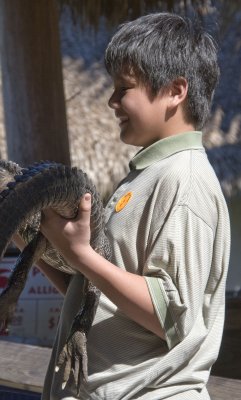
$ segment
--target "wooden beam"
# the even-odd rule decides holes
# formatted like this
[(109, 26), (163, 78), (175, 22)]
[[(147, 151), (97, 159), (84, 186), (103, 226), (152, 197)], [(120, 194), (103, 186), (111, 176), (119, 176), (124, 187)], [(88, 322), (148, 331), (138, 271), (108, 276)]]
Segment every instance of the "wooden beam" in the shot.
[(58, 25), (58, 12), (55, 0), (30, 1), (26, 0), (0, 0), (1, 30), (1, 57), (5, 127), (7, 136), (8, 158), (23, 165), (43, 159), (52, 160), (70, 164), (70, 157), (67, 128), (60, 48), (60, 43)]

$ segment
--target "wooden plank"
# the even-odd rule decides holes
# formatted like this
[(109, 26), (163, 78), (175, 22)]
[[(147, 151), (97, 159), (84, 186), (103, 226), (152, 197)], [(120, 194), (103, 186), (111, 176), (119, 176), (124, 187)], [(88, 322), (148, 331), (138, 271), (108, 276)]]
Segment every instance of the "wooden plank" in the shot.
[[(0, 340), (0, 352), (1, 356), (0, 371), (0, 385), (15, 388), (41, 393), (45, 375), (49, 360), (51, 351), (52, 349), (11, 342)], [(229, 399), (236, 400), (241, 400), (241, 380), (236, 380), (213, 376), (211, 376), (207, 386), (212, 400), (225, 400)]]
[(1, 357), (0, 370), (0, 385), (38, 392), (41, 392), (46, 371), (50, 356), (51, 350), (52, 349), (5, 341), (0, 341), (0, 353)]

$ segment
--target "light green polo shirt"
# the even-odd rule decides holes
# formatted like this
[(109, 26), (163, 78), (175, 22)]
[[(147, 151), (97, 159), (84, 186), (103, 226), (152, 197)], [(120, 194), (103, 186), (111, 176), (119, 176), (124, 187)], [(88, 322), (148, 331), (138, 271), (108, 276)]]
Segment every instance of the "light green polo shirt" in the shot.
[[(166, 336), (166, 342), (128, 318), (103, 293), (88, 339), (89, 375), (88, 392), (82, 392), (80, 398), (96, 400), (127, 400), (131, 399), (160, 400), (209, 400), (206, 385), (211, 367), (217, 357), (223, 330), (225, 286), (229, 255), (230, 242), (229, 219), (226, 204), (217, 179), (204, 151), (201, 132), (188, 132), (160, 140), (137, 154), (130, 163), (130, 172), (120, 184), (106, 206), (106, 232), (111, 244), (113, 253), (112, 262), (125, 270), (145, 277), (157, 316)], [(55, 360), (65, 340), (70, 322), (78, 310), (80, 278), (77, 274), (72, 280), (65, 300), (56, 341), (45, 385), (44, 400), (75, 399), (71, 381), (62, 389), (61, 384), (61, 372), (54, 373)]]

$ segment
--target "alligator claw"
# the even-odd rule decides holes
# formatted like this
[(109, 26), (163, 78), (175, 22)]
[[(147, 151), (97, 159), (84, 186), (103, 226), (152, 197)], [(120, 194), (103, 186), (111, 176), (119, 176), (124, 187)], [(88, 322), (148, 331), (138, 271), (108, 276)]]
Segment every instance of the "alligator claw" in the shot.
[(87, 341), (85, 333), (82, 331), (75, 331), (71, 337), (66, 343), (64, 347), (59, 356), (57, 366), (57, 370), (64, 365), (63, 382), (68, 382), (72, 374), (74, 376), (74, 380), (76, 387), (77, 392), (79, 392), (81, 384), (86, 384), (88, 377), (88, 368), (87, 345)]

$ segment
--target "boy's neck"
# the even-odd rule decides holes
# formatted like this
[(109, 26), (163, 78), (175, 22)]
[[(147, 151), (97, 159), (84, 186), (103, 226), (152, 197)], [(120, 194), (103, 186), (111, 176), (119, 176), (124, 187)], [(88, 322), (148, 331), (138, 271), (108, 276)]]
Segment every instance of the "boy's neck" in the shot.
[(184, 107), (184, 103), (181, 103), (174, 109), (170, 111), (167, 108), (165, 115), (165, 120), (163, 128), (163, 132), (160, 133), (160, 139), (171, 136), (191, 131), (196, 131), (196, 127), (195, 127), (193, 122), (187, 120), (185, 111)]
[(197, 130), (194, 125), (190, 123), (190, 124), (183, 121), (184, 122), (181, 121), (174, 123), (168, 123), (165, 127), (165, 128), (156, 139), (150, 142), (145, 146), (143, 147), (145, 148), (149, 147), (149, 146), (158, 141), (169, 137), (174, 136), (188, 132), (193, 132)]
[(179, 134), (180, 134), (191, 131), (196, 131), (196, 129), (192, 123), (187, 123), (183, 121), (173, 121), (173, 123), (169, 124), (166, 125), (165, 130), (162, 134), (160, 138), (161, 139)]

